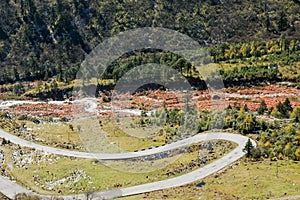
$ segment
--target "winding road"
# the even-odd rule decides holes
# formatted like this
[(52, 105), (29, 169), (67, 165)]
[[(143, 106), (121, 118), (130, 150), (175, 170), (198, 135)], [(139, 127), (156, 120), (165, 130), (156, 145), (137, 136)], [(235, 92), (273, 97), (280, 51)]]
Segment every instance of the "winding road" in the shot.
[[(27, 147), (53, 154), (55, 154), (80, 158), (88, 158), (106, 160), (119, 160), (140, 157), (159, 153), (187, 146), (194, 143), (212, 140), (225, 140), (234, 142), (238, 144), (238, 146), (228, 154), (212, 163), (184, 175), (169, 179), (120, 189), (116, 189), (102, 192), (98, 192), (91, 194), (87, 197), (87, 194), (82, 194), (66, 196), (56, 196), (67, 200), (72, 199), (107, 199), (138, 194), (148, 192), (180, 186), (199, 180), (216, 172), (244, 156), (243, 149), (249, 138), (241, 135), (221, 132), (214, 132), (203, 134), (199, 134), (192, 137), (159, 147), (153, 149), (149, 149), (144, 151), (119, 153), (112, 154), (79, 152), (65, 150), (41, 145), (21, 139), (2, 130), (0, 130), (0, 137), (10, 141), (23, 147)], [(14, 199), (15, 195), (19, 193), (34, 194), (43, 199), (52, 199), (54, 196), (38, 195), (31, 191), (4, 177), (0, 176), (0, 192), (10, 198)], [(256, 145), (255, 141), (251, 140), (251, 141), (255, 147)]]

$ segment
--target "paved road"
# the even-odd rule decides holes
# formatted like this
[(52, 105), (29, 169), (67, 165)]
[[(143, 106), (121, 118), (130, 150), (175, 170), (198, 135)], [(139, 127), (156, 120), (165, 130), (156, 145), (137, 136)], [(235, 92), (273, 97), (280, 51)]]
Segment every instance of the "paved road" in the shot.
[[(27, 141), (12, 135), (4, 131), (0, 130), (0, 137), (10, 141), (23, 147), (28, 147), (44, 151), (50, 153), (81, 158), (94, 158), (107, 160), (111, 160), (132, 158), (154, 154), (178, 148), (190, 145), (190, 144), (210, 140), (226, 140), (234, 142), (238, 144), (238, 147), (220, 159), (204, 167), (183, 175), (173, 178), (161, 181), (120, 189), (94, 193), (88, 198), (95, 199), (106, 199), (137, 194), (159, 190), (174, 187), (180, 186), (199, 180), (216, 172), (244, 156), (244, 152), (242, 151), (248, 139), (248, 137), (236, 134), (232, 134), (221, 132), (216, 132), (203, 134), (199, 134), (190, 138), (184, 139), (183, 140), (160, 147), (139, 152), (118, 153), (114, 154), (94, 153), (78, 152), (65, 150), (44, 146)], [(0, 192), (9, 197), (13, 199), (16, 193), (32, 193), (32, 192), (16, 184), (5, 178), (1, 177), (0, 180)], [(86, 199), (86, 194), (80, 194), (79, 195), (65, 196), (60, 196), (66, 199)], [(51, 196), (38, 195), (44, 199), (51, 199)], [(253, 145), (256, 146), (256, 142), (252, 141)]]
[(287, 196), (279, 198), (273, 199), (271, 200), (287, 200), (298, 199), (299, 200), (300, 199), (300, 195), (295, 195), (291, 196)]
[(59, 149), (47, 146), (40, 145), (20, 138), (16, 136), (10, 134), (0, 129), (0, 138), (5, 138), (6, 140), (10, 140), (13, 144), (18, 144), (22, 147), (27, 147), (53, 154), (60, 155), (77, 157), (78, 158), (86, 158), (106, 160), (119, 160), (139, 157), (151, 155), (183, 147), (199, 142), (207, 140), (222, 139), (237, 142), (235, 143), (241, 142), (241, 143), (248, 139), (248, 138), (235, 134), (224, 133), (220, 132), (216, 132), (205, 134), (199, 134), (189, 138), (185, 139), (169, 144), (160, 147), (137, 152), (111, 153), (97, 153), (81, 152)]
[(14, 199), (15, 195), (19, 193), (34, 194), (34, 193), (27, 189), (10, 180), (6, 177), (0, 176), (0, 192), (2, 193), (9, 198)]

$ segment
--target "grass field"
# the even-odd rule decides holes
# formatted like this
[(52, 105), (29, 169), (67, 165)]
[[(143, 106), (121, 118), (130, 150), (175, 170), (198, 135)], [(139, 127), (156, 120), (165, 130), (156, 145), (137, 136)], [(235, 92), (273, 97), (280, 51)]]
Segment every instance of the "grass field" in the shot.
[[(43, 145), (53, 146), (57, 148), (65, 148), (74, 149), (82, 151), (101, 152), (110, 153), (122, 151), (132, 151), (146, 149), (152, 146), (162, 146), (165, 142), (165, 135), (159, 135), (157, 134), (151, 137), (140, 138), (130, 134), (130, 130), (123, 128), (124, 124), (118, 125), (111, 119), (102, 119), (100, 127), (98, 119), (85, 119), (77, 123), (76, 121), (68, 123), (62, 122), (52, 123), (46, 122), (42, 124), (36, 124), (30, 121), (20, 120), (16, 120), (17, 124), (25, 124), (29, 133), (33, 134), (39, 140), (33, 140), (25, 134), (17, 136), (30, 140)], [(11, 129), (4, 129), (7, 131), (18, 135), (18, 132), (11, 131)], [(141, 128), (140, 132), (146, 132), (148, 131)], [(80, 124), (80, 131), (79, 132), (77, 125)], [(70, 127), (71, 124), (72, 130)]]
[[(39, 193), (56, 194), (60, 193), (63, 194), (82, 193), (106, 190), (119, 187), (126, 187), (156, 181), (166, 179), (190, 172), (189, 171), (197, 169), (197, 161), (198, 151), (193, 151), (189, 153), (154, 161), (141, 161), (137, 162), (127, 161), (98, 161), (91, 159), (80, 159), (57, 156), (52, 155), (47, 157), (47, 161), (36, 163), (28, 164), (23, 167), (18, 167), (10, 156), (15, 150), (16, 146), (13, 149), (1, 146), (1, 149), (5, 154), (7, 158), (5, 163), (2, 167), (6, 168), (11, 176), (15, 178), (18, 182)], [(222, 156), (236, 146), (228, 142), (222, 142), (214, 149), (215, 153), (209, 155), (211, 158), (208, 163)], [(185, 167), (191, 163), (195, 165), (190, 168)], [(30, 150), (25, 149), (23, 157)], [(207, 153), (205, 149), (203, 155)], [(225, 150), (222, 153), (221, 149)], [(150, 169), (148, 171), (144, 169)]]
[[(56, 123), (45, 122), (42, 124), (37, 124), (31, 121), (25, 120), (15, 120), (13, 121), (5, 119), (2, 123), (4, 123), (8, 126), (3, 128), (4, 130), (19, 137), (39, 144), (44, 145), (50, 146), (58, 148), (84, 151), (86, 150), (82, 143), (75, 126), (73, 123), (65, 123), (60, 121)], [(26, 127), (25, 132), (19, 132), (18, 128), (24, 126)], [(73, 130), (69, 127), (72, 126)]]
[[(142, 199), (220, 199), (267, 199), (278, 198), (280, 197), (298, 195), (300, 194), (300, 162), (286, 161), (278, 161), (278, 176), (276, 175), (277, 167), (277, 163), (267, 160), (260, 162), (249, 162), (245, 159), (244, 159), (235, 163), (218, 173), (210, 176), (192, 184), (180, 187), (133, 196), (119, 199), (125, 200)], [(194, 185), (203, 181), (207, 184), (201, 188), (198, 188)]]
[[(77, 124), (74, 122), (67, 123), (63, 122), (52, 123), (46, 122), (42, 124), (38, 124), (25, 120), (16, 120), (14, 124), (20, 125), (24, 123), (27, 128), (27, 132), (22, 134), (17, 131), (11, 131), (15, 128), (5, 128), (5, 130), (22, 138), (28, 140), (44, 145), (56, 147), (56, 148), (69, 149), (84, 151), (88, 150), (94, 152), (105, 152), (110, 153), (118, 151), (118, 149), (125, 151), (132, 151), (144, 149), (147, 149), (151, 146), (160, 146), (165, 143), (165, 135), (159, 135), (149, 138), (148, 137), (140, 138), (129, 134), (128, 130), (119, 129), (123, 126), (116, 125), (112, 120), (102, 120), (103, 127), (99, 127), (97, 120), (84, 120), (84, 122), (79, 124), (83, 127), (82, 128), (86, 127), (85, 131), (78, 132)], [(100, 140), (106, 142), (105, 149), (101, 150), (99, 146)], [(33, 138), (28, 135), (28, 133), (32, 134)], [(72, 130), (70, 127), (71, 124)]]
[(36, 124), (27, 121), (27, 127), (33, 131), (36, 135), (38, 137), (50, 143), (69, 143), (79, 147), (82, 151), (84, 149), (82, 145), (81, 141), (78, 135), (76, 128), (73, 128), (73, 130), (70, 129), (70, 125), (74, 126), (72, 127), (76, 127), (75, 125), (71, 123), (66, 123), (60, 122), (54, 123)]
[[(103, 127), (102, 127), (105, 132), (107, 138), (112, 142), (116, 142), (119, 146), (122, 149), (126, 151), (133, 151), (137, 150), (146, 149), (150, 147), (151, 146), (160, 146), (165, 143), (165, 135), (155, 134), (150, 137), (150, 138), (147, 137), (143, 138), (135, 137), (133, 136), (139, 133), (133, 133), (133, 135), (129, 134), (132, 133), (130, 128), (125, 128), (124, 130), (120, 129), (120, 127), (124, 128), (124, 124), (119, 125), (110, 120), (105, 120), (107, 121), (103, 122)], [(143, 128), (138, 128), (141, 129)]]

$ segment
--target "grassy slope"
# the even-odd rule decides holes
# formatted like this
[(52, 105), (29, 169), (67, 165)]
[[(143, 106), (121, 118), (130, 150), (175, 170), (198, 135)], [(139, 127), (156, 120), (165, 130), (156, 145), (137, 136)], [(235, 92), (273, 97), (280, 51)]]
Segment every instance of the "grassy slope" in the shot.
[[(14, 166), (12, 158), (8, 156), (4, 166), (10, 166), (8, 173), (12, 175), (17, 181), (38, 192), (43, 193), (57, 194), (59, 190), (64, 194), (76, 193), (80, 192), (99, 191), (117, 187), (126, 187), (165, 179), (189, 172), (187, 171), (182, 172), (175, 175), (167, 175), (167, 173), (182, 168), (197, 159), (198, 152), (197, 151), (185, 154), (152, 162), (152, 161), (134, 163), (130, 161), (105, 161), (105, 166), (101, 160), (99, 164), (95, 164), (94, 160), (89, 159), (61, 158), (57, 161), (55, 161), (57, 156), (51, 157), (52, 161), (50, 162), (42, 162), (38, 164), (31, 164), (27, 165), (25, 174), (25, 169)], [(42, 185), (46, 185), (50, 182), (59, 180), (71, 175), (75, 170), (82, 170), (86, 173), (87, 177), (80, 180), (76, 183), (72, 183), (69, 187), (66, 183), (55, 187), (53, 191), (46, 191), (42, 189)], [(211, 154), (212, 157), (218, 158), (235, 146), (236, 145), (228, 146), (230, 142), (226, 142), (226, 152), (220, 153), (221, 149), (215, 148), (216, 154)], [(165, 162), (169, 163), (168, 167), (154, 168), (158, 170), (148, 172), (144, 170), (151, 166), (152, 168), (161, 166), (165, 166)], [(10, 155), (13, 151), (6, 147), (1, 147), (1, 150), (4, 151), (5, 155)], [(41, 184), (34, 183), (34, 176), (39, 178)], [(129, 172), (133, 167), (139, 172)], [(197, 165), (191, 169), (193, 170), (197, 169)], [(123, 177), (120, 179), (116, 179), (116, 177)], [(118, 169), (126, 169), (124, 171)], [(221, 147), (225, 145), (218, 145)]]
[[(127, 0), (119, 1), (115, 0), (95, 1), (71, 1), (65, 0), (57, 1), (43, 1), (33, 0), (26, 2), (9, 0), (0, 2), (0, 10), (3, 16), (0, 20), (1, 27), (0, 32), (0, 64), (4, 77), (7, 76), (6, 72), (11, 71), (10, 77), (15, 78), (11, 68), (17, 68), (21, 79), (25, 76), (24, 71), (30, 72), (33, 79), (49, 77), (57, 74), (60, 78), (64, 73), (73, 74), (76, 69), (75, 64), (77, 65), (84, 59), (85, 53), (89, 53), (96, 45), (104, 39), (123, 31), (136, 28), (153, 26), (169, 28), (188, 35), (202, 44), (210, 44), (228, 41), (235, 42), (254, 40), (261, 40), (279, 38), (281, 34), (285, 34), (287, 38), (299, 38), (300, 23), (299, 18), (299, 2), (290, 0), (276, 0), (256, 1), (225, 0), (221, 1), (211, 0), (200, 1), (196, 0), (186, 1), (167, 1), (157, 0), (157, 10), (153, 10), (154, 2), (145, 0), (137, 1)], [(284, 12), (284, 20), (288, 24), (279, 30), (280, 16), (280, 11)], [(266, 28), (266, 20), (268, 16), (270, 20), (269, 28)], [(3, 69), (8, 69), (5, 73)]]
[(120, 198), (124, 200), (139, 199), (216, 199), (267, 199), (300, 194), (300, 173), (299, 162), (285, 161), (278, 161), (278, 178), (276, 175), (276, 162), (267, 161), (253, 163), (242, 160), (232, 165), (221, 172), (203, 179), (207, 184), (201, 188), (194, 187), (196, 184), (201, 181), (181, 187), (160, 191), (153, 192), (136, 196)]

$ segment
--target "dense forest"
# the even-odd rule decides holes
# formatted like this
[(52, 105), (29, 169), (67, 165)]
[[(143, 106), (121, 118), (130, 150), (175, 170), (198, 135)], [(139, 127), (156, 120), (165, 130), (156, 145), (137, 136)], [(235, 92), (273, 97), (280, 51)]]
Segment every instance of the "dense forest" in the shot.
[[(126, 30), (149, 26), (169, 28), (188, 35), (198, 41), (201, 45), (210, 47), (210, 52), (215, 62), (232, 59), (253, 57), (257, 58), (267, 54), (275, 54), (284, 53), (290, 56), (290, 52), (298, 60), (300, 20), (300, 4), (298, 0), (250, 0), (243, 1), (237, 0), (210, 0), (198, 1), (194, 0), (186, 1), (167, 1), (157, 0), (151, 1), (141, 0), (137, 1), (129, 0), (76, 0), (72, 1), (64, 0), (45, 1), (37, 0), (2, 0), (0, 4), (0, 83), (12, 83), (20, 81), (46, 80), (55, 76), (61, 81), (68, 82), (74, 78), (81, 63), (87, 54), (98, 44), (106, 38)], [(108, 74), (109, 77), (117, 77), (121, 74)], [(170, 60), (175, 67), (178, 60)], [(231, 77), (225, 73), (225, 78)], [(271, 72), (272, 77), (275, 73)]]

